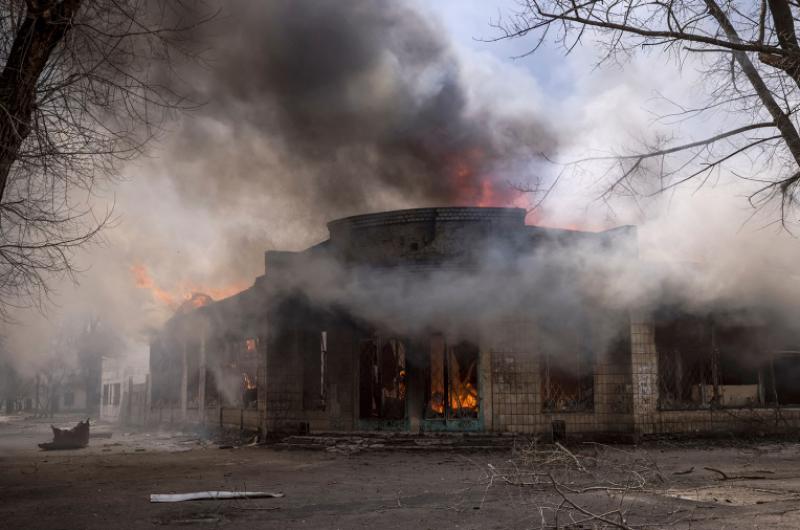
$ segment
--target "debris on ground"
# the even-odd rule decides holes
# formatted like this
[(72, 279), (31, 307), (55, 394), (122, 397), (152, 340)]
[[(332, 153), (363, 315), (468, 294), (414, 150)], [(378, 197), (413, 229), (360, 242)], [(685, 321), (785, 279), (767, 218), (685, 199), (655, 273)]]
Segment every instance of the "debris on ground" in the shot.
[(419, 451), (423, 452), (444, 451), (507, 451), (513, 446), (514, 437), (504, 435), (466, 434), (451, 435), (447, 434), (425, 435), (398, 433), (385, 433), (361, 432), (360, 433), (344, 434), (334, 433), (311, 435), (290, 435), (272, 447), (278, 449), (301, 450), (322, 450), (330, 453), (353, 454), (365, 451)]
[(220, 429), (215, 436), (215, 443), (218, 449), (236, 449), (246, 447), (254, 447), (262, 444), (259, 440), (259, 434), (251, 431), (240, 431), (229, 429)]
[(41, 449), (46, 450), (77, 449), (84, 448), (88, 445), (90, 436), (90, 429), (89, 418), (85, 422), (79, 421), (77, 425), (70, 429), (61, 429), (51, 425), (53, 433), (53, 441), (37, 444)]
[(113, 432), (95, 432), (90, 435), (90, 438), (109, 439), (113, 437)]
[(200, 492), (194, 492), (178, 494), (150, 494), (150, 502), (153, 503), (179, 502), (195, 500), (215, 500), (232, 499), (255, 498), (280, 498), (284, 496), (284, 493), (262, 492), (234, 491), (204, 491)]

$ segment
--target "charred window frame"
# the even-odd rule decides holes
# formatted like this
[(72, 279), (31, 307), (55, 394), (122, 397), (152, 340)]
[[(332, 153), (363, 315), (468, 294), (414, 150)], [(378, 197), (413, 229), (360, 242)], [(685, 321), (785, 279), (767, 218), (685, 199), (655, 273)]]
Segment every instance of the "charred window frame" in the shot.
[(793, 348), (774, 351), (771, 356), (769, 381), (773, 383), (766, 392), (766, 399), (775, 404), (783, 406), (800, 406), (800, 372), (800, 348)]
[(205, 398), (207, 407), (219, 406), (226, 407), (234, 407), (246, 409), (255, 409), (258, 405), (258, 391), (257, 370), (259, 353), (262, 342), (260, 337), (246, 337), (226, 335), (220, 335), (211, 342), (211, 351), (216, 351), (220, 354), (207, 356), (206, 375), (206, 393)]
[(425, 398), (425, 420), (446, 420), (477, 419), (479, 414), (479, 379), (478, 374), (480, 359), (480, 353), (476, 341), (463, 340), (450, 345), (442, 334), (434, 334), (430, 336), (429, 353), (429, 362), (425, 372), (426, 387)]
[(711, 408), (748, 408), (765, 405), (769, 389), (773, 387), (768, 358), (763, 352), (761, 329), (755, 326), (725, 325), (715, 321), (713, 317), (699, 317), (681, 314), (659, 319), (655, 328), (655, 341), (658, 360), (658, 406), (660, 410), (681, 410)]
[(717, 378), (714, 360), (715, 355), (712, 350), (710, 328), (708, 320), (682, 315), (657, 323), (655, 330), (655, 342), (658, 359), (658, 381), (659, 385), (658, 407), (663, 410), (676, 410), (707, 407), (714, 400), (713, 381)]
[(596, 368), (596, 355), (591, 342), (591, 328), (589, 322), (580, 315), (560, 321), (547, 319), (541, 323), (546, 331), (544, 335), (541, 378), (542, 400), (542, 410), (547, 413), (562, 412), (590, 412), (594, 410), (594, 383)]
[(119, 407), (121, 399), (121, 383), (114, 383), (112, 386), (112, 404)]
[(403, 420), (406, 416), (406, 346), (400, 339), (394, 338), (383, 339), (379, 335), (360, 341), (359, 356), (359, 417), (363, 420)]
[(103, 405), (109, 405), (110, 401), (110, 385), (108, 384), (104, 384), (103, 387)]
[(590, 412), (594, 410), (594, 355), (590, 349), (582, 347), (571, 353), (561, 354), (546, 353), (544, 357), (542, 380), (543, 398), (542, 406), (544, 412)]

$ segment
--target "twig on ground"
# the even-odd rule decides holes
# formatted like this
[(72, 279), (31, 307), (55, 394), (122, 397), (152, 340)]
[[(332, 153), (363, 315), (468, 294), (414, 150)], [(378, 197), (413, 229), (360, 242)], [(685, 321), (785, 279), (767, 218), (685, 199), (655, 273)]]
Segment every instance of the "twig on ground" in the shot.
[(729, 475), (721, 470), (715, 468), (709, 467), (704, 467), (705, 470), (711, 471), (720, 474), (721, 476), (720, 480), (763, 480), (767, 478), (765, 476), (757, 475)]
[[(562, 498), (564, 502), (568, 504), (581, 513), (593, 519), (621, 529), (626, 530), (632, 530), (634, 529), (623, 522), (616, 522), (604, 516), (607, 515), (620, 512), (617, 509), (607, 514), (595, 514), (573, 502), (570, 498), (566, 496), (553, 476), (548, 474), (554, 489)], [(624, 521), (624, 517), (620, 514), (620, 518)]]
[(555, 446), (572, 458), (576, 465), (578, 469), (585, 472), (586, 470), (575, 455), (559, 442), (555, 442)]
[(705, 470), (711, 471), (717, 473), (721, 475), (721, 480), (729, 480), (729, 476), (724, 472), (718, 469), (710, 467), (704, 467)]

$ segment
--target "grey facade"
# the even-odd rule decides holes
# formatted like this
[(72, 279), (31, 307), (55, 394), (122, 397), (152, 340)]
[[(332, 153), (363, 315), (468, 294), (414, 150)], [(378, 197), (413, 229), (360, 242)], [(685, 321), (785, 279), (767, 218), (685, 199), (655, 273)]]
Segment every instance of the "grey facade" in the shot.
[[(237, 425), (273, 432), (388, 430), (414, 432), (510, 432), (596, 436), (748, 430), (780, 430), (799, 423), (800, 413), (790, 407), (796, 399), (792, 382), (775, 375), (776, 364), (787, 374), (796, 368), (794, 352), (765, 315), (747, 320), (713, 312), (689, 314), (673, 308), (619, 307), (576, 294), (578, 264), (521, 258), (554, 255), (573, 248), (613, 249), (616, 258), (637, 261), (635, 229), (626, 226), (597, 234), (524, 225), (525, 210), (509, 208), (427, 208), (357, 216), (330, 222), (330, 239), (301, 252), (266, 252), (265, 274), (241, 294), (174, 317), (151, 343), (152, 419)], [(496, 289), (480, 290), (420, 323), (429, 301), (424, 292), (451, 278), (483, 278), (473, 272), (486, 266), (487, 256), (494, 260)], [(521, 275), (518, 269), (503, 282), (503, 267), (541, 266), (534, 282), (508, 285)], [(419, 299), (395, 303), (391, 297), (403, 297), (405, 292)], [(316, 297), (317, 290), (335, 294)]]

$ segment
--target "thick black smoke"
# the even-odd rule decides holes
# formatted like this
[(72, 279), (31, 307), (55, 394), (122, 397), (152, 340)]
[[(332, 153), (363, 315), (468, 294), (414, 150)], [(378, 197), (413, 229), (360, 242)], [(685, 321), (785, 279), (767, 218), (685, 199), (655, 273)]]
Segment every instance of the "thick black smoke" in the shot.
[(505, 109), (505, 100), (486, 101), (473, 86), (481, 80), (470, 79), (439, 26), (402, 1), (368, 0), (271, 0), (266, 2), (222, 1), (220, 17), (198, 29), (194, 40), (208, 44), (207, 67), (184, 73), (205, 105), (186, 120), (171, 157), (190, 165), (182, 170), (171, 169), (187, 199), (229, 206), (245, 193), (299, 194), (325, 218), (380, 209), (399, 201), (402, 205), (507, 204), (513, 196), (507, 181), (522, 181), (542, 152), (553, 151), (555, 139), (531, 109)]

